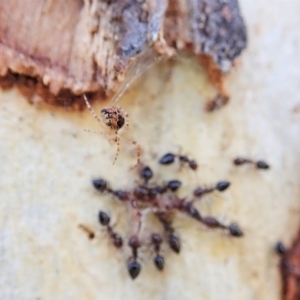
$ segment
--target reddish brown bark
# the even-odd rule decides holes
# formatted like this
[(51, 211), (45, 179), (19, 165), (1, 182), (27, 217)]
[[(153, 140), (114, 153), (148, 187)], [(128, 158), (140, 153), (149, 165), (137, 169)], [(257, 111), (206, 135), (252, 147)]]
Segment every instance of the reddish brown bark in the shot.
[[(222, 90), (222, 74), (228, 72), (232, 66), (234, 60), (246, 46), (246, 31), (236, 0), (223, 1), (219, 0), (105, 0), (14, 0), (10, 1), (0, 0), (0, 75), (5, 76), (10, 73), (16, 81), (29, 82), (30, 90), (37, 85), (37, 92), (43, 94), (42, 90), (45, 86), (49, 87), (51, 93), (46, 92), (48, 101), (85, 93), (97, 93), (105, 97), (113, 94), (123, 80), (126, 73), (132, 64), (145, 60), (145, 52), (149, 57), (149, 48), (153, 49), (153, 57), (161, 55), (171, 56), (178, 50), (186, 50), (198, 56), (210, 72), (213, 68), (213, 82), (218, 82), (217, 89)], [(16, 76), (20, 74), (26, 76), (22, 79)], [(51, 98), (51, 94), (57, 96)]]

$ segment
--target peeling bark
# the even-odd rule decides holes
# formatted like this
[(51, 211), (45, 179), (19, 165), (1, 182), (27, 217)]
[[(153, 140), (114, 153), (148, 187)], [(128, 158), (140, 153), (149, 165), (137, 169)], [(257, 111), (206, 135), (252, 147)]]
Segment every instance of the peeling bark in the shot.
[[(200, 61), (210, 69), (214, 69), (218, 79), (212, 81), (221, 82), (222, 74), (230, 70), (235, 59), (246, 46), (246, 29), (240, 14), (237, 0), (222, 1), (218, 0), (147, 0), (143, 1), (131, 0), (122, 1), (112, 0), (88, 0), (64, 1), (60, 0), (28, 1), (15, 0), (11, 1), (0, 0), (0, 75), (19, 74), (35, 78), (39, 85), (49, 87), (51, 93), (58, 98), (65, 94), (97, 93), (104, 97), (110, 96), (116, 91), (131, 65), (136, 61), (142, 61), (150, 46), (153, 50), (153, 56), (172, 56), (178, 50), (185, 50), (198, 56)], [(220, 82), (217, 89), (222, 90)]]
[(300, 287), (299, 283), (300, 277), (300, 235), (299, 232), (292, 246), (283, 257), (281, 261), (281, 272), (283, 284), (283, 300), (296, 300), (300, 299)]

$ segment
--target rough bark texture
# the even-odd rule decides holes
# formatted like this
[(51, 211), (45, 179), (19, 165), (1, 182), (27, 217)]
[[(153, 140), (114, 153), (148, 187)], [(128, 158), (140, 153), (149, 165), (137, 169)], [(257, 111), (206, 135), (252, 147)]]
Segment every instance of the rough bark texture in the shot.
[(68, 90), (73, 94), (96, 92), (104, 97), (112, 94), (123, 80), (126, 72), (134, 61), (144, 61), (149, 48), (153, 48), (152, 57), (161, 55), (172, 56), (176, 50), (188, 50), (209, 62), (220, 74), (229, 71), (235, 59), (246, 46), (246, 30), (238, 6), (237, 0), (224, 1), (218, 0), (178, 0), (174, 1), (160, 0), (147, 0), (143, 1), (131, 0), (121, 1), (93, 0), (77, 1), (52, 0), (10, 1), (0, 0), (0, 72), (1, 76), (20, 74), (33, 77), (39, 87), (48, 86), (51, 92), (62, 99)]
[(281, 263), (281, 272), (283, 284), (283, 300), (296, 300), (300, 299), (300, 283), (299, 285), (300, 277), (300, 235), (298, 232), (298, 235), (294, 242), (292, 246), (282, 258)]

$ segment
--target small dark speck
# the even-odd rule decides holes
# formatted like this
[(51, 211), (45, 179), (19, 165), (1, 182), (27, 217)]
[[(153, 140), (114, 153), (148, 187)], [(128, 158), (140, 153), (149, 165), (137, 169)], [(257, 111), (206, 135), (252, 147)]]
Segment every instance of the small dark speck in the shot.
[(23, 121), (23, 117), (19, 117), (18, 119), (21, 123)]

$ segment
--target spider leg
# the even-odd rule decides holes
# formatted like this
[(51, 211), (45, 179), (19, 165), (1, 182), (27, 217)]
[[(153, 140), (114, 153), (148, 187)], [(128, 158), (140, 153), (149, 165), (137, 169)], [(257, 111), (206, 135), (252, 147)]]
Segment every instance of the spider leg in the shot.
[(118, 130), (116, 130), (115, 133), (115, 141), (117, 145), (117, 149), (113, 163), (113, 165), (114, 165), (118, 157), (120, 150), (120, 139), (118, 135)]
[(83, 94), (83, 97), (87, 107), (92, 116), (102, 125), (101, 119), (99, 118), (94, 110), (90, 104), (85, 94)]

